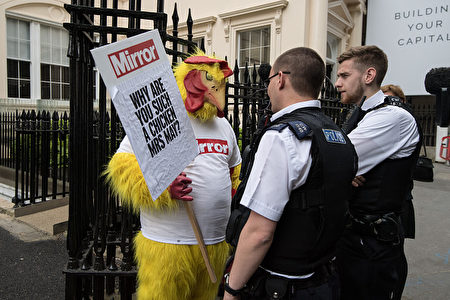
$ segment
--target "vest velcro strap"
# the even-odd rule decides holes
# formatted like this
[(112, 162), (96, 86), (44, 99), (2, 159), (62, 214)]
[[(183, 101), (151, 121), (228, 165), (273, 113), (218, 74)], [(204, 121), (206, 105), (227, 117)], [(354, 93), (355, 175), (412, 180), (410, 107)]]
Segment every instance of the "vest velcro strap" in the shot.
[(296, 193), (295, 198), (298, 201), (292, 201), (293, 203), (292, 204), (293, 208), (299, 208), (303, 210), (305, 210), (309, 208), (319, 206), (323, 204), (324, 202), (324, 196), (323, 189), (316, 189), (312, 190), (296, 190), (292, 193)]
[(312, 134), (312, 130), (308, 125), (301, 121), (292, 121), (288, 122), (289, 127), (294, 134), (296, 135), (297, 139), (301, 140), (302, 139)]

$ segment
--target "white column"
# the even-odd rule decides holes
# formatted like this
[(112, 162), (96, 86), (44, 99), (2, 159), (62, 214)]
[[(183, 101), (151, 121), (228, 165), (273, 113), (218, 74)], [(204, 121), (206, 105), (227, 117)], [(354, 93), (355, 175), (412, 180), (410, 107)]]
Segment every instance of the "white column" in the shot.
[(282, 9), (280, 8), (281, 9), (277, 9), (275, 14), (274, 21), (275, 34), (271, 36), (275, 36), (273, 45), (274, 43), (274, 48), (273, 46), (274, 51), (272, 51), (274, 59), (271, 58), (271, 61), (273, 61), (282, 53), (281, 44), (281, 31), (282, 33), (281, 27), (281, 23)]
[(318, 52), (318, 53), (322, 58), (325, 62), (326, 56), (327, 34), (327, 26), (328, 22), (327, 18), (328, 14), (328, 0), (310, 0), (310, 25), (309, 39), (308, 46)]
[[(5, 10), (2, 6), (0, 9), (0, 35), (4, 37), (3, 39), (3, 43), (1, 43), (0, 48), (0, 78), (2, 78), (0, 81), (0, 98), (7, 98), (7, 34), (6, 23), (7, 25), (5, 14)], [(2, 109), (4, 108), (3, 106)]]
[(40, 26), (38, 22), (30, 22), (30, 54), (31, 68), (30, 72), (31, 84), (31, 99), (41, 99), (41, 88), (40, 65), (41, 56), (40, 47)]
[(350, 47), (355, 46), (360, 46), (362, 43), (362, 36), (363, 20), (363, 16), (365, 12), (365, 7), (364, 3), (358, 3), (360, 4), (356, 4), (349, 7), (349, 11), (351, 14), (353, 21), (354, 24), (353, 29), (350, 36), (349, 43)]

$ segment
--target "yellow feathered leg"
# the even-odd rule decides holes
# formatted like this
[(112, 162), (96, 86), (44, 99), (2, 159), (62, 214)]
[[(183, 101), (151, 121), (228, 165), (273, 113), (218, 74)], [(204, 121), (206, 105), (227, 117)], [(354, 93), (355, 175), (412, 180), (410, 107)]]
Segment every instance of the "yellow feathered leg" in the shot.
[[(138, 288), (137, 295), (139, 300), (212, 300), (216, 297), (220, 280), (213, 284), (210, 280), (198, 245), (178, 245), (155, 242), (144, 237), (141, 232), (135, 238), (136, 260), (138, 264)], [(211, 263), (216, 273), (217, 278), (222, 278), (226, 260), (229, 253), (229, 246), (224, 242), (207, 246), (207, 250), (210, 257)]]

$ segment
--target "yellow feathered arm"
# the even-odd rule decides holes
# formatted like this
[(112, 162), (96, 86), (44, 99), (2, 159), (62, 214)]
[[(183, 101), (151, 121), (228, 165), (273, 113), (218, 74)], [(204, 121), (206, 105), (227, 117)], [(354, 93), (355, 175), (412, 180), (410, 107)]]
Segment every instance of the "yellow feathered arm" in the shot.
[(172, 198), (167, 188), (154, 202), (151, 196), (136, 158), (134, 154), (128, 153), (116, 153), (111, 159), (105, 172), (106, 177), (114, 194), (118, 195), (124, 205), (130, 207), (136, 214), (139, 213), (140, 208), (146, 208), (154, 210), (169, 210), (178, 207), (178, 200)]
[(239, 178), (240, 173), (241, 169), (241, 164), (238, 165), (232, 169), (230, 173), (231, 173), (232, 191), (232, 195), (233, 197), (241, 181)]

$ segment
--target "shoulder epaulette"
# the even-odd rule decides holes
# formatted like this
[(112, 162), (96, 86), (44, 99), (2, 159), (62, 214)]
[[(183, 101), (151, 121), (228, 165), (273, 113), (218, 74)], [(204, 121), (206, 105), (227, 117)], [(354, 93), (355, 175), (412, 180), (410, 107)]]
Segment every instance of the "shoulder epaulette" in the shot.
[(394, 96), (385, 96), (384, 103), (388, 105), (391, 105), (400, 107), (408, 111), (409, 113), (413, 114), (412, 110), (409, 104), (402, 102), (403, 101), (399, 98)]
[(402, 102), (400, 98), (393, 96), (385, 96), (383, 103), (380, 104), (365, 111), (365, 113), (372, 112), (370, 111), (376, 110), (380, 108), (385, 107), (388, 105), (391, 105), (400, 107), (405, 109), (409, 111), (408, 107)]
[(403, 103), (400, 98), (399, 98), (395, 96), (391, 96), (387, 95), (386, 97), (385, 95), (384, 102), (387, 104), (399, 106), (402, 106)]
[(289, 127), (291, 131), (295, 134), (298, 139), (300, 140), (312, 134), (312, 130), (308, 125), (301, 121), (289, 121), (289, 122), (273, 125), (266, 130), (275, 130), (279, 132), (281, 132), (284, 128)]

